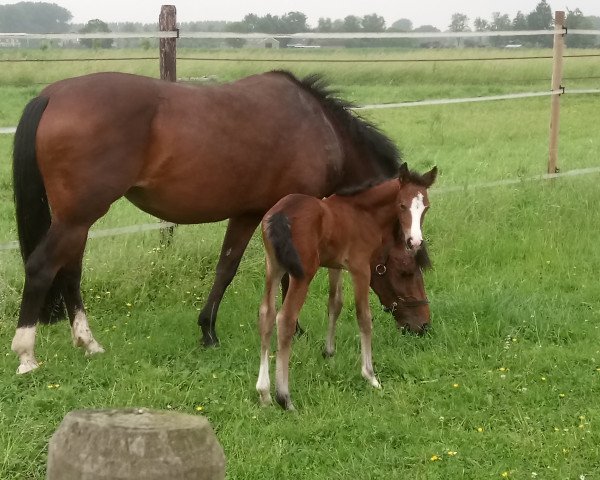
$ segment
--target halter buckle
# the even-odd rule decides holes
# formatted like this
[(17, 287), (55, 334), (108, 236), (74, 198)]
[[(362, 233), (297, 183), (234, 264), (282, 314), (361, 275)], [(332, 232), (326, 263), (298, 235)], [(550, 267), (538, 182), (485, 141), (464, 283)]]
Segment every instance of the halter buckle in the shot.
[(376, 273), (381, 276), (385, 274), (387, 270), (386, 266), (383, 264), (377, 264), (375, 268)]

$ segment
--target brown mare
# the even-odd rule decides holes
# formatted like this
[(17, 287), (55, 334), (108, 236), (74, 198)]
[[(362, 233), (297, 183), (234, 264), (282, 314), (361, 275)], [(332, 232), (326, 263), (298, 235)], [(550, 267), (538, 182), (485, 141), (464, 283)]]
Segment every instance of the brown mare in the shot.
[[(266, 254), (266, 287), (260, 309), (259, 326), (261, 341), (261, 358), (257, 387), (262, 404), (270, 404), (269, 356), (271, 335), (276, 320), (277, 326), (276, 386), (276, 400), (284, 409), (294, 409), (290, 396), (288, 381), (292, 337), (295, 331), (296, 320), (305, 301), (309, 285), (320, 265), (330, 268), (330, 292), (339, 292), (341, 269), (348, 269), (353, 280), (356, 311), (360, 331), (362, 358), (361, 374), (373, 387), (380, 387), (373, 370), (371, 348), (371, 316), (368, 297), (371, 280), (371, 262), (393, 238), (415, 254), (423, 242), (421, 226), (429, 205), (427, 189), (434, 183), (437, 172), (436, 166), (424, 175), (409, 172), (405, 163), (400, 166), (398, 178), (385, 181), (353, 195), (334, 195), (323, 200), (300, 194), (291, 194), (281, 200), (267, 212), (262, 221), (262, 231)], [(325, 353), (333, 354), (333, 336), (339, 309), (330, 299), (329, 330)], [(275, 300), (278, 284), (286, 271), (290, 276), (289, 288), (280, 311), (276, 314)], [(413, 317), (405, 325), (414, 332), (425, 332), (428, 324), (418, 324)]]
[(89, 354), (104, 351), (90, 331), (80, 291), (82, 260), (89, 227), (107, 212), (113, 202), (124, 196), (143, 210), (165, 220), (184, 225), (229, 219), (213, 286), (198, 319), (205, 346), (218, 343), (215, 330), (216, 314), (225, 290), (235, 274), (245, 248), (264, 213), (280, 199), (293, 192), (319, 197), (396, 175), (399, 155), (395, 145), (374, 126), (353, 114), (348, 103), (334, 96), (318, 75), (299, 80), (288, 72), (271, 72), (219, 86), (196, 87), (120, 73), (102, 73), (64, 80), (48, 86), (26, 106), (14, 138), (13, 171), (18, 234), (26, 273), (18, 323), (11, 349), (20, 357), (19, 374), (38, 368), (34, 353), (37, 321), (46, 322), (66, 305), (74, 343)]

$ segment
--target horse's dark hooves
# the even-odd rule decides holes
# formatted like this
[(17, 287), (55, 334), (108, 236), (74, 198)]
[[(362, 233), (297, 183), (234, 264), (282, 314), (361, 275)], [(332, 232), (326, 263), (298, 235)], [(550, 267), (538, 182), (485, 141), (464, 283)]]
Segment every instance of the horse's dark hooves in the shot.
[(305, 334), (305, 330), (300, 326), (299, 322), (296, 323), (296, 328), (295, 335), (296, 337), (300, 337), (304, 335)]
[(202, 338), (201, 343), (204, 348), (208, 348), (217, 347), (220, 345), (220, 341), (217, 337), (213, 335), (214, 336), (206, 336)]
[(328, 349), (324, 347), (322, 351), (322, 355), (324, 359), (332, 358), (334, 356), (335, 352), (336, 351), (332, 351), (326, 350)]
[(286, 395), (281, 395), (277, 393), (276, 396), (276, 400), (277, 402), (284, 410), (289, 411), (294, 411), (296, 410), (291, 400), (290, 394)]

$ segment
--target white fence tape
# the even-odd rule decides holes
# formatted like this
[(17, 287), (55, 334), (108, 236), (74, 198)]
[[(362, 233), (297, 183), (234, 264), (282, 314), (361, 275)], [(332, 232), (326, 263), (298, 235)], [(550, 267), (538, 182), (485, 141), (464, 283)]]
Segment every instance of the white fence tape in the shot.
[[(268, 33), (204, 32), (180, 32), (176, 31), (144, 32), (105, 32), (85, 33), (41, 34), (13, 33), (0, 33), (0, 39), (40, 39), (57, 40), (100, 39), (106, 38), (117, 39), (146, 38), (185, 38), (208, 39), (230, 39), (234, 38), (243, 39), (281, 38), (302, 39), (382, 39), (405, 38), (456, 38), (479, 37), (506, 37), (552, 35), (556, 34), (555, 30), (517, 30), (513, 31), (488, 31), (466, 32), (343, 32), (334, 33), (314, 32), (302, 32), (290, 34)], [(600, 35), (600, 30), (575, 30), (567, 30), (568, 35)]]
[[(514, 179), (509, 179), (459, 186), (454, 186), (438, 188), (431, 189), (432, 194), (448, 193), (478, 189), (520, 184), (527, 182), (559, 178), (563, 178), (594, 174), (600, 173), (600, 167), (589, 167), (591, 168), (578, 169), (569, 171), (562, 173), (539, 175)], [(136, 233), (169, 228), (176, 225), (169, 222), (158, 222), (150, 224), (143, 224), (99, 230), (93, 230), (89, 232), (88, 238), (97, 238)], [(0, 244), (0, 251), (14, 250), (18, 249), (18, 242), (14, 241)]]
[[(494, 101), (510, 99), (516, 99), (545, 96), (565, 94), (596, 94), (600, 93), (600, 89), (590, 89), (570, 90), (568, 89), (564, 92), (561, 90), (541, 92), (531, 92), (500, 95), (479, 97), (475, 97), (452, 99), (437, 99), (418, 101), (383, 104), (374, 104), (355, 107), (354, 110), (384, 109), (423, 106), (453, 104), (475, 102)], [(0, 127), (0, 134), (14, 134), (17, 127)]]

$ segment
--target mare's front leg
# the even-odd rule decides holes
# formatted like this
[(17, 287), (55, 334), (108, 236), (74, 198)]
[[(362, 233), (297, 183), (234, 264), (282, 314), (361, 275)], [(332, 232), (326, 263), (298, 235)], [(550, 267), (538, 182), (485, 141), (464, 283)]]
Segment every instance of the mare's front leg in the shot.
[(353, 279), (357, 318), (360, 331), (362, 364), (361, 371), (363, 377), (375, 388), (380, 388), (380, 384), (375, 376), (372, 361), (372, 348), (371, 344), (372, 324), (372, 319), (369, 304), (370, 266), (367, 264), (360, 268), (354, 269), (351, 273)]
[(216, 346), (219, 342), (215, 329), (216, 323), (216, 318), (220, 303), (227, 287), (235, 275), (244, 252), (260, 220), (259, 216), (244, 216), (230, 219), (228, 225), (216, 271), (215, 279), (206, 303), (199, 316), (198, 320), (202, 333), (202, 342), (204, 346)]
[(332, 357), (335, 352), (335, 339), (336, 323), (341, 311), (343, 303), (342, 290), (342, 269), (330, 269), (328, 270), (329, 276), (329, 288), (328, 311), (328, 320), (329, 318), (328, 331), (325, 346), (323, 353), (323, 357)]

